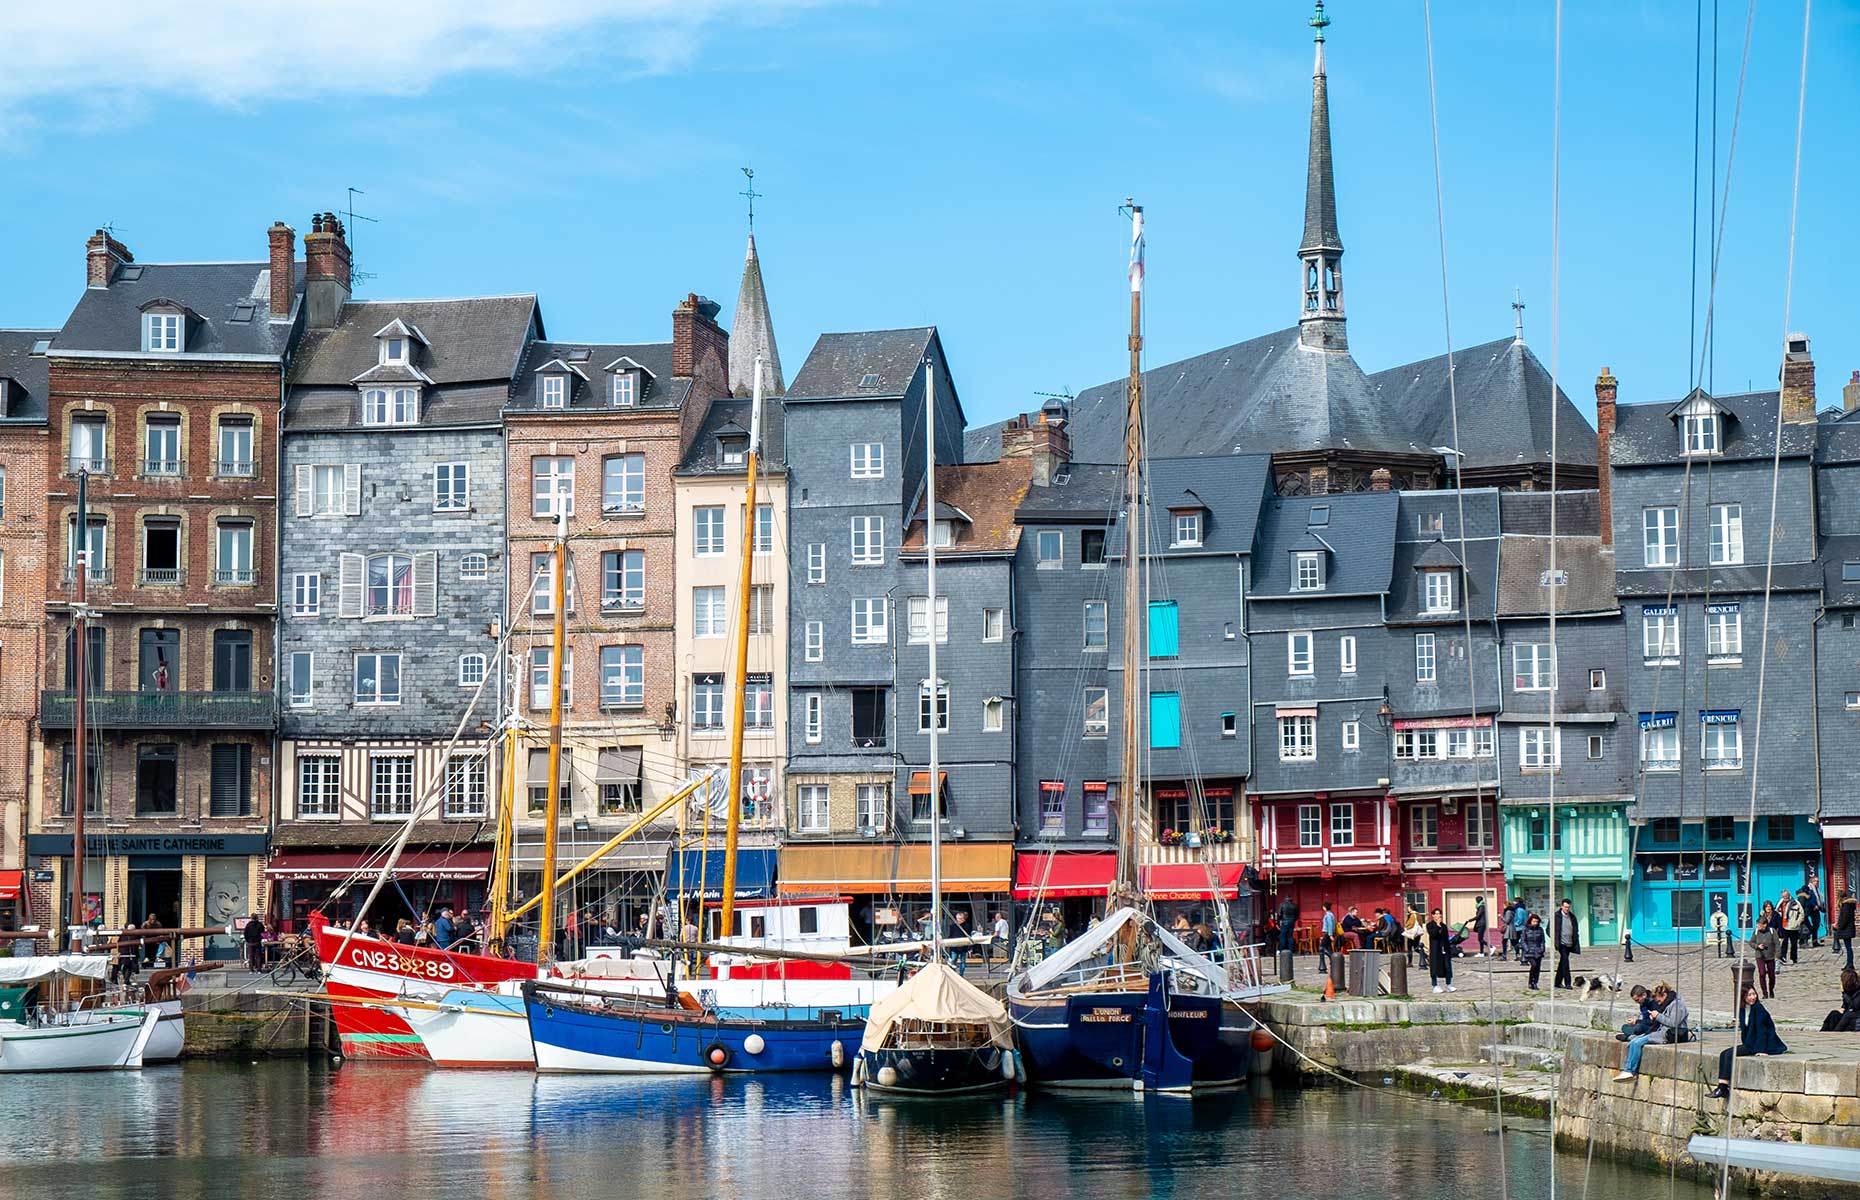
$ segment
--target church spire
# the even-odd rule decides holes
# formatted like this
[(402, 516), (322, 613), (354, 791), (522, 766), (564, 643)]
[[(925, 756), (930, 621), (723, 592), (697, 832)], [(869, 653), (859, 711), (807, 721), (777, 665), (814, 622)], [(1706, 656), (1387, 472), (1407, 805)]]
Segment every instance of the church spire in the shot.
[(1315, 52), (1304, 234), (1299, 252), (1302, 274), (1300, 328), (1300, 343), (1311, 348), (1345, 350), (1347, 343), (1340, 261), (1343, 250), (1337, 222), (1328, 107), (1324, 32), (1330, 23), (1321, 0), (1316, 0), (1316, 12), (1309, 22), (1315, 31)]
[(729, 343), (728, 382), (733, 395), (741, 397), (753, 394), (755, 365), (759, 356), (762, 366), (764, 395), (779, 396), (785, 389), (753, 231), (753, 200), (761, 194), (753, 192), (753, 171), (744, 167), (744, 173), (749, 179), (749, 187), (743, 194), (749, 198), (750, 226), (745, 261)]

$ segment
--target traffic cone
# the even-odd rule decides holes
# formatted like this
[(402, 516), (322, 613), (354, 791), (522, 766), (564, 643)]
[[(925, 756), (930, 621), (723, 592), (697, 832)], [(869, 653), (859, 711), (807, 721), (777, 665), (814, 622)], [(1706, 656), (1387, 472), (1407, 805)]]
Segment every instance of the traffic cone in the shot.
[(1327, 973), (1325, 982), (1324, 995), (1325, 1001), (1334, 1001), (1336, 997), (1334, 980)]

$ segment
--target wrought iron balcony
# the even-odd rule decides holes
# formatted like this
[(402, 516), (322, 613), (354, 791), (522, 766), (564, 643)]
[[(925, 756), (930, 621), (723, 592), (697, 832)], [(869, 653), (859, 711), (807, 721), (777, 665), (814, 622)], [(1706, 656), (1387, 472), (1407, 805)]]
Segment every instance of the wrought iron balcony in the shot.
[(219, 585), (237, 585), (241, 586), (252, 585), (257, 577), (254, 568), (217, 568), (212, 571), (212, 583)]
[[(86, 726), (91, 730), (176, 728), (270, 730), (276, 726), (276, 701), (273, 695), (263, 692), (152, 691), (104, 691), (87, 694)], [(74, 726), (75, 694), (67, 689), (41, 693), (40, 724), (45, 729), (71, 730)]]
[[(112, 582), (112, 571), (106, 567), (91, 567), (86, 573), (87, 582), (92, 585), (107, 586)], [(77, 581), (78, 568), (67, 564), (62, 574), (62, 583), (68, 587), (73, 586)]]
[(111, 471), (111, 460), (107, 457), (84, 457), (75, 455), (67, 459), (66, 475), (74, 477), (81, 473), (88, 473), (92, 475), (109, 475)]
[(255, 462), (251, 460), (232, 460), (220, 459), (217, 464), (217, 474), (222, 477), (247, 478), (255, 476), (256, 472)]
[(604, 613), (642, 613), (645, 609), (644, 596), (629, 596), (622, 593), (608, 593), (601, 596), (601, 608)]
[(144, 477), (179, 478), (184, 474), (184, 463), (182, 459), (144, 458), (141, 465), (141, 473)]
[(144, 586), (179, 586), (185, 582), (185, 570), (177, 567), (160, 568), (154, 567), (144, 567), (139, 571), (138, 582)]

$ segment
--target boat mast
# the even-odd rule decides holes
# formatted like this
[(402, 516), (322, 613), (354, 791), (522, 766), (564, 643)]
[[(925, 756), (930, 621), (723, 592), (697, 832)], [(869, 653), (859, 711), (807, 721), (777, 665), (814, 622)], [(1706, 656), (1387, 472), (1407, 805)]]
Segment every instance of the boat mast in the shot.
[(1141, 299), (1144, 268), (1143, 207), (1127, 201), (1131, 217), (1129, 372), (1125, 428), (1123, 493), (1124, 537), (1124, 569), (1122, 651), (1122, 735), (1121, 784), (1116, 817), (1118, 824), (1117, 887), (1123, 903), (1133, 903), (1136, 895), (1136, 818), (1141, 781), (1139, 704), (1143, 691), (1140, 677), (1143, 660), (1141, 593), (1139, 563), (1142, 528), (1142, 453)]
[(943, 896), (940, 854), (941, 849), (942, 801), (940, 779), (939, 738), (941, 690), (938, 673), (937, 645), (936, 526), (936, 453), (934, 362), (926, 357), (926, 510), (925, 533), (926, 559), (928, 675), (929, 706), (928, 777), (931, 841), (930, 866), (931, 900), (931, 963), (942, 961)]
[(503, 772), (499, 792), (499, 806), (495, 838), (494, 861), (491, 883), (489, 933), (485, 949), (488, 954), (492, 945), (501, 945), (505, 942), (509, 918), (509, 884), (513, 843), (513, 830), (517, 735), (514, 716), (517, 706), (511, 705), (511, 717), (506, 722)]
[(553, 608), (552, 651), (550, 674), (550, 711), (542, 898), (540, 909), (538, 965), (545, 968), (555, 963), (555, 880), (557, 864), (562, 732), (562, 683), (565, 636), (567, 501), (559, 492), (555, 497), (556, 535), (552, 572)]
[(72, 952), (81, 952), (83, 932), (86, 926), (83, 911), (85, 865), (85, 812), (88, 801), (87, 774), (87, 678), (91, 661), (88, 651), (87, 624), (87, 579), (90, 567), (87, 510), (88, 470), (78, 472), (78, 493), (74, 532), (76, 569), (72, 653), (77, 657), (74, 674), (73, 775), (74, 809), (71, 896), (71, 923), (67, 933)]
[(731, 753), (726, 788), (729, 803), (726, 827), (720, 922), (717, 939), (729, 936), (733, 925), (742, 800), (740, 795), (743, 760), (753, 561), (755, 545), (757, 476), (763, 383), (762, 356), (755, 356), (751, 416), (746, 458), (746, 484), (736, 634)]

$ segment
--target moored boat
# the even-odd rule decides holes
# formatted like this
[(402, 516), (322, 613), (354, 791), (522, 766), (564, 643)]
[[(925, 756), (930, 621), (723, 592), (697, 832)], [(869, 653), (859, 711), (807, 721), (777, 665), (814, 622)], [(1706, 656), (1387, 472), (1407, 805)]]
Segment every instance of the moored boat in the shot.
[(864, 1028), (853, 1080), (872, 1091), (911, 1095), (961, 1095), (1002, 1088), (1014, 1078), (1015, 1066), (1010, 1027), (1001, 1005), (938, 958), (925, 966), (889, 997), (874, 1006)]
[(57, 1013), (42, 1007), (29, 1010), (26, 1021), (0, 1023), (0, 1073), (127, 1069), (138, 1069), (143, 1065), (146, 1048), (162, 1018), (158, 1009), (118, 1010), (83, 1009)]

